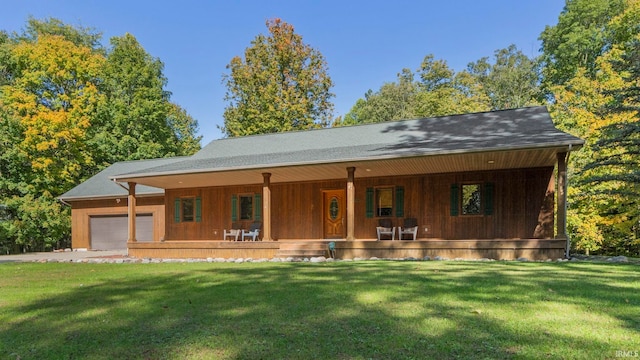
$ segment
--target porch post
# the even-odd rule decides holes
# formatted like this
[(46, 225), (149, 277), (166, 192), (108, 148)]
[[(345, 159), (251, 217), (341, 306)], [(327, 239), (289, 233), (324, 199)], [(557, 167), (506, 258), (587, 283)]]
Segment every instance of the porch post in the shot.
[(569, 242), (566, 231), (567, 209), (567, 152), (562, 152), (557, 154), (558, 171), (557, 192), (557, 239), (567, 239)]
[(135, 192), (136, 182), (128, 182), (129, 189), (128, 194), (128, 242), (136, 242), (136, 199)]
[(355, 223), (355, 192), (354, 179), (355, 167), (347, 167), (348, 174), (347, 187), (347, 235), (346, 240), (355, 240), (355, 229), (354, 231)]
[(262, 198), (263, 214), (263, 232), (262, 241), (272, 241), (271, 234), (271, 198), (270, 181), (271, 173), (263, 173), (263, 194)]

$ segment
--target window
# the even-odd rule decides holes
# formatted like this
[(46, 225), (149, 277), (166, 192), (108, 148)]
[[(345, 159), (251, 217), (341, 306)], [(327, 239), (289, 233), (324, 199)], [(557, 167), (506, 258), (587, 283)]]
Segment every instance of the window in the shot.
[(184, 198), (176, 198), (174, 206), (174, 219), (176, 223), (187, 222), (201, 222), (201, 199), (198, 197), (186, 197)]
[(461, 207), (462, 215), (477, 215), (481, 214), (481, 203), (482, 197), (480, 184), (462, 184), (462, 190)]
[(261, 194), (233, 194), (231, 197), (231, 220), (234, 222), (239, 220), (244, 221), (261, 221), (261, 208), (262, 210)]
[(494, 193), (494, 187), (493, 183), (475, 183), (471, 184), (451, 184), (451, 201), (450, 208), (451, 216), (466, 215), (493, 215)]
[(194, 199), (192, 198), (187, 198), (185, 199), (181, 199), (181, 221), (184, 222), (193, 222), (195, 217), (194, 211), (195, 209), (194, 203)]
[(366, 218), (381, 217), (404, 217), (404, 187), (398, 186), (384, 186), (386, 187), (368, 188), (366, 190)]
[(253, 195), (241, 195), (239, 196), (240, 208), (240, 220), (253, 220)]
[(375, 188), (375, 213), (377, 217), (389, 217), (393, 215), (393, 188)]

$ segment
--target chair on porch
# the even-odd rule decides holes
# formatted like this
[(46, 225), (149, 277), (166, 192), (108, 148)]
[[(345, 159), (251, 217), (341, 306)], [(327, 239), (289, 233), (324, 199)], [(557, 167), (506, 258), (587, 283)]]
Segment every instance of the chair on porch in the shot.
[(232, 242), (233, 241), (238, 241), (242, 231), (241, 229), (241, 225), (234, 223), (232, 225), (230, 230), (224, 230), (223, 235), (223, 240), (227, 240), (228, 237), (230, 237)]
[(259, 240), (258, 236), (259, 236), (260, 229), (263, 223), (259, 222), (253, 222), (251, 225), (249, 230), (242, 230), (242, 241), (245, 241), (245, 238), (250, 238), (250, 241), (255, 241)]
[(404, 235), (411, 235), (411, 240), (416, 240), (417, 234), (418, 229), (417, 220), (416, 218), (405, 218), (403, 224), (403, 226), (398, 229), (399, 236), (399, 240), (404, 240)]
[(378, 241), (382, 240), (383, 235), (385, 237), (390, 236), (391, 240), (395, 240), (395, 228), (392, 223), (391, 219), (380, 219), (379, 221), (379, 225), (376, 229), (377, 233), (377, 239)]

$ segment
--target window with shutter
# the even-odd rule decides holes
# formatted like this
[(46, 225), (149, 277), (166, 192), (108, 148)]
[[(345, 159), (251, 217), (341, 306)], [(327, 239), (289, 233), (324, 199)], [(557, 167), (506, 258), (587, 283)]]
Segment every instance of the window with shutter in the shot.
[(200, 197), (186, 197), (184, 198), (176, 198), (174, 202), (174, 219), (175, 223), (194, 222), (202, 222), (202, 203)]
[(398, 186), (381, 186), (383, 187), (367, 188), (365, 196), (366, 209), (365, 213), (367, 218), (380, 217), (404, 217), (404, 187)]
[(495, 192), (493, 183), (471, 183), (467, 184), (451, 184), (451, 193), (450, 212), (451, 216), (466, 215), (482, 215), (489, 216), (494, 214), (494, 200)]
[(237, 205), (238, 199), (237, 195), (232, 195), (231, 200), (231, 214), (232, 222), (234, 222), (238, 220), (238, 216)]

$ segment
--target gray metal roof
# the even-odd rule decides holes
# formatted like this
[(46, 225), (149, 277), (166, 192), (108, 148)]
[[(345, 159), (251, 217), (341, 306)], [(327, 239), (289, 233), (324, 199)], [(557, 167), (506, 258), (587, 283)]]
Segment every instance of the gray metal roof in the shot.
[[(177, 157), (173, 158), (167, 158), (147, 160), (142, 160), (119, 162), (113, 164), (59, 197), (63, 201), (85, 200), (92, 199), (122, 197), (128, 195), (128, 191), (110, 179), (111, 177), (120, 174), (134, 171), (138, 171), (150, 167), (155, 167), (169, 164), (173, 162), (184, 160), (187, 157)], [(136, 187), (136, 194), (140, 196), (159, 195), (164, 195), (164, 189), (157, 188), (138, 184)]]
[(308, 164), (315, 164), (416, 156), (539, 148), (566, 146), (580, 147), (585, 141), (555, 128), (546, 107), (539, 106), (516, 109), (371, 124), (355, 126), (270, 134), (215, 140), (191, 157), (153, 167), (137, 168), (129, 172), (124, 171), (113, 177), (123, 181), (127, 178), (189, 173)]

